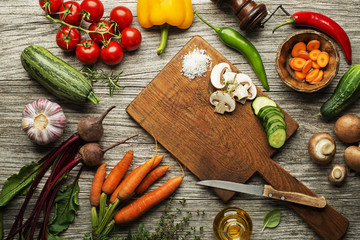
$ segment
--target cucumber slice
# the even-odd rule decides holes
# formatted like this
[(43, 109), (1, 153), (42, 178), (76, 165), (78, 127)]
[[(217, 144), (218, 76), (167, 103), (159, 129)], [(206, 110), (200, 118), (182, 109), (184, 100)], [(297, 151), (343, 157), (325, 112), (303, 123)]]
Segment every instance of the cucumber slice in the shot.
[(267, 134), (268, 141), (270, 146), (274, 148), (280, 148), (285, 144), (286, 138), (286, 130), (284, 126), (278, 125), (268, 131)]
[(261, 120), (265, 118), (264, 117), (269, 113), (272, 112), (278, 112), (279, 114), (283, 114), (280, 109), (281, 108), (270, 106), (266, 106), (268, 107), (263, 107), (259, 112), (258, 116)]
[(265, 132), (267, 133), (276, 126), (280, 125), (285, 127), (287, 126), (283, 123), (284, 122), (278, 119), (273, 119), (275, 120), (272, 120), (266, 124), (265, 128)]
[(271, 122), (271, 121), (276, 119), (282, 121), (285, 127), (286, 125), (286, 123), (283, 116), (277, 112), (272, 112), (268, 114), (267, 114), (262, 121), (263, 123), (263, 127), (266, 127), (267, 123)]
[(260, 97), (256, 97), (254, 101), (252, 103), (252, 107), (253, 111), (256, 116), (258, 115), (260, 109), (265, 106), (272, 106), (276, 107), (277, 106), (275, 102), (269, 98), (264, 96), (258, 96)]

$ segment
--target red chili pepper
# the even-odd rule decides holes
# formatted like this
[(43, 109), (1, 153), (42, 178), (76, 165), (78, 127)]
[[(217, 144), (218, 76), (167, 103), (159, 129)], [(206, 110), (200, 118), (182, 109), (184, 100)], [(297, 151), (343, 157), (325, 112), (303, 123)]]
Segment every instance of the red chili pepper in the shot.
[(276, 27), (273, 32), (280, 27), (287, 24), (295, 24), (298, 26), (304, 26), (314, 28), (319, 30), (325, 33), (333, 38), (341, 47), (344, 53), (347, 63), (351, 65), (352, 61), (351, 56), (351, 44), (349, 39), (345, 31), (340, 25), (330, 18), (324, 15), (318, 13), (312, 12), (298, 12), (294, 13), (288, 21)]

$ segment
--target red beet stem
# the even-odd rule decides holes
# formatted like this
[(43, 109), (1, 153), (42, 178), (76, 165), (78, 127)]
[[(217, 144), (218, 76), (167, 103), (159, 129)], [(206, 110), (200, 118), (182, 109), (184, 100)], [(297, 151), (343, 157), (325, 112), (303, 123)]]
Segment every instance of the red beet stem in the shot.
[(132, 138), (136, 137), (139, 135), (134, 135), (130, 137), (128, 137), (128, 138), (124, 140), (114, 144), (102, 150), (103, 154), (104, 153), (113, 148), (117, 146), (126, 142)]
[(117, 106), (112, 106), (110, 107), (103, 113), (102, 114), (99, 118), (99, 122), (102, 122), (107, 115), (112, 109), (116, 107)]

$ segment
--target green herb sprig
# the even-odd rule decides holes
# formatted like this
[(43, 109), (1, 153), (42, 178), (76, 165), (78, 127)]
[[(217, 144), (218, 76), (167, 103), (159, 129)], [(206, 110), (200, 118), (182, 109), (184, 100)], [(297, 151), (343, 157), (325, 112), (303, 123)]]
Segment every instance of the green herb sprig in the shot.
[(91, 83), (96, 82), (99, 80), (102, 80), (106, 87), (109, 87), (109, 93), (111, 97), (112, 97), (115, 91), (117, 91), (116, 92), (120, 90), (120, 88), (124, 88), (124, 86), (120, 86), (118, 83), (121, 75), (123, 71), (117, 72), (111, 71), (113, 72), (108, 73), (106, 72), (102, 69), (96, 68), (96, 66), (91, 67), (85, 66), (80, 70), (83, 73)]

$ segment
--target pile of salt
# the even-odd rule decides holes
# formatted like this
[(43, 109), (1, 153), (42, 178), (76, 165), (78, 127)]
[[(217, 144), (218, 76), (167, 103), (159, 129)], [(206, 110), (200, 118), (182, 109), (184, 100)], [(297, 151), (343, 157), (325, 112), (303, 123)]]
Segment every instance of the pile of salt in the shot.
[(209, 64), (211, 68), (211, 63), (212, 59), (206, 54), (206, 50), (197, 48), (190, 52), (183, 57), (182, 68), (181, 72), (183, 73), (181, 74), (191, 79), (193, 79), (197, 77), (202, 77), (208, 70), (208, 68)]

